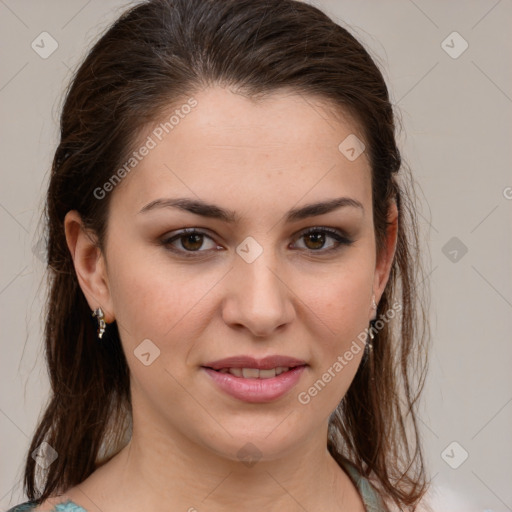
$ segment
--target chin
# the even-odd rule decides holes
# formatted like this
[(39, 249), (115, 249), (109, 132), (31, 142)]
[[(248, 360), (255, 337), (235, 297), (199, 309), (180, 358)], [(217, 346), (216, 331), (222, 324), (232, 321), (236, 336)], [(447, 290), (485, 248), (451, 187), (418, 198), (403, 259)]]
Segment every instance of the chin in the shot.
[(246, 467), (251, 467), (258, 462), (269, 461), (275, 460), (284, 457), (294, 450), (295, 452), (300, 442), (299, 438), (295, 441), (288, 436), (278, 432), (276, 435), (269, 434), (273, 429), (269, 429), (261, 432), (250, 434), (246, 431), (242, 431), (238, 434), (226, 427), (232, 436), (231, 438), (226, 432), (225, 442), (218, 442), (214, 443), (210, 440), (205, 444), (216, 455), (225, 458), (226, 460), (243, 463)]

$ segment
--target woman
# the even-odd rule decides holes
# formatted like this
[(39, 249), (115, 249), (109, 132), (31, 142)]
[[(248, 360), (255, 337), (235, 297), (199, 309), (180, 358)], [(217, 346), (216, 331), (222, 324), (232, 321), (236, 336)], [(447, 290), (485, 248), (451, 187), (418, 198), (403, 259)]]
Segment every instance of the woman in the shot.
[(417, 225), (411, 199), (400, 180), (401, 162), (395, 139), (394, 116), (383, 77), (365, 49), (345, 30), (313, 6), (291, 0), (149, 0), (127, 11), (94, 46), (74, 77), (63, 108), (60, 143), (55, 154), (47, 199), (49, 292), (45, 343), (53, 394), (32, 441), (25, 467), (25, 488), (29, 501), (10, 510), (111, 512), (137, 510), (227, 511), (242, 506), (244, 510), (373, 511), (416, 509), (427, 487), (414, 409), (425, 377), (425, 312), (419, 289)]

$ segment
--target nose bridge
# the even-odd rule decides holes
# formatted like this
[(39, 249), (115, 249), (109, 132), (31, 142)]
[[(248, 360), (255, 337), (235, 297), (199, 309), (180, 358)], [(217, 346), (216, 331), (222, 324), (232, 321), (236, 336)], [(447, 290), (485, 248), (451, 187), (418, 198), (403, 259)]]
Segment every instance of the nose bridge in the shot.
[(253, 238), (249, 237), (236, 248), (237, 255), (231, 279), (229, 304), (225, 311), (225, 320), (230, 323), (243, 325), (257, 335), (261, 336), (270, 334), (276, 328), (290, 321), (293, 315), (293, 308), (290, 299), (290, 291), (281, 275), (282, 266), (276, 253), (270, 246), (264, 248)]

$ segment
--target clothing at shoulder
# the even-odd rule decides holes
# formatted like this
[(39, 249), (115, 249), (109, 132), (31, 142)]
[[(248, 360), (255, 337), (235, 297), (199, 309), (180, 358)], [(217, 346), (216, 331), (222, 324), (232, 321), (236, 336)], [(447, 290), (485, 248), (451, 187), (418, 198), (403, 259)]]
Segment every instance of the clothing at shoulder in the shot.
[[(85, 509), (76, 504), (69, 500), (64, 503), (59, 504), (55, 506), (52, 510), (52, 512), (87, 512)], [(23, 512), (32, 511), (36, 509), (37, 503), (32, 501), (28, 501), (11, 508), (6, 512)]]
[(36, 503), (29, 501), (28, 501), (21, 504), (19, 504), (8, 510), (5, 512), (22, 512), (34, 510), (37, 505)]
[(345, 460), (343, 463), (344, 468), (346, 469), (360, 493), (367, 512), (388, 512), (388, 509), (384, 505), (380, 497), (375, 489), (368, 480), (360, 474), (354, 465)]

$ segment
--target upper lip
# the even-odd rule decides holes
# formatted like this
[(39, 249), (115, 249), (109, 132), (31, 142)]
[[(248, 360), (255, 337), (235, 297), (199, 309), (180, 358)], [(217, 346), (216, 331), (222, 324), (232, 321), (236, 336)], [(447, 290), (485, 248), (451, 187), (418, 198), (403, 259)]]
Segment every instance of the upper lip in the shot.
[(266, 369), (270, 369), (278, 367), (288, 367), (288, 368), (306, 365), (305, 361), (291, 357), (280, 355), (274, 355), (259, 359), (250, 356), (240, 355), (226, 358), (206, 363), (201, 366), (218, 370), (224, 368), (245, 368)]

